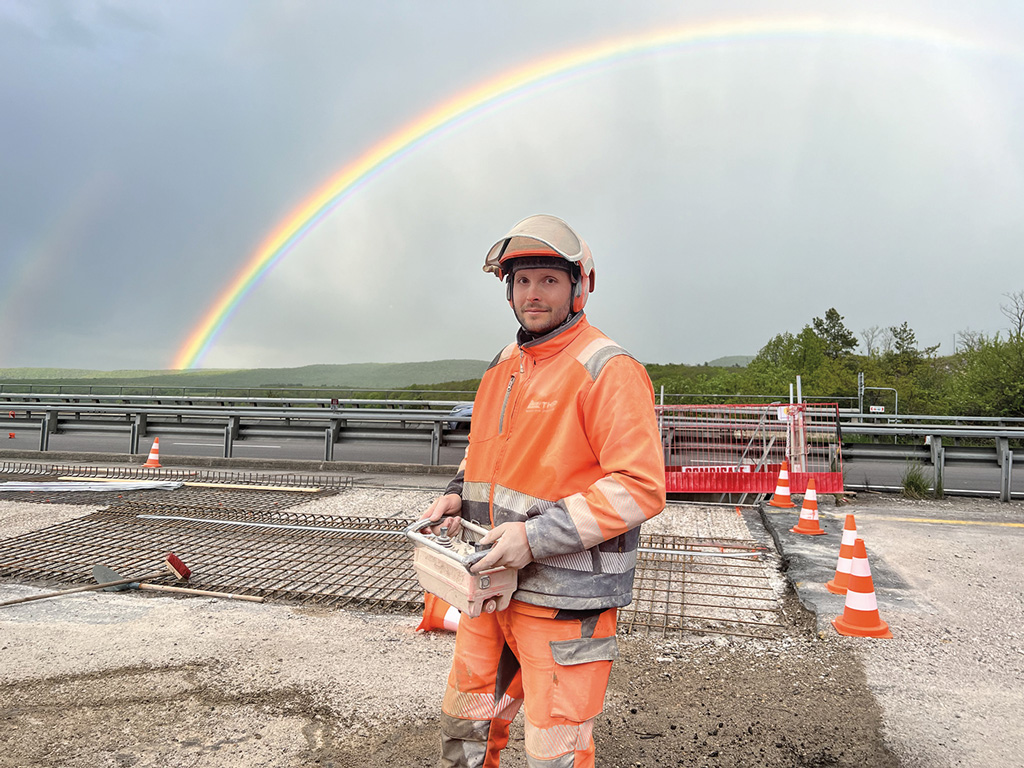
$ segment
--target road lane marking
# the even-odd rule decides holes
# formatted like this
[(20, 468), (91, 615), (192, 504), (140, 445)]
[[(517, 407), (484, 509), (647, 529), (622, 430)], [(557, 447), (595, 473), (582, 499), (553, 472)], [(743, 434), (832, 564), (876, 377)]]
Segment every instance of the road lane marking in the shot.
[[(857, 519), (875, 520), (884, 521), (935, 524), (966, 525), (972, 525), (994, 527), (1024, 528), (1024, 523), (975, 520), (907, 517), (893, 517), (876, 513), (859, 513), (854, 510), (848, 513), (843, 512), (827, 513), (819, 512), (819, 517), (840, 520), (845, 519), (846, 514), (854, 514)], [(799, 507), (795, 510), (785, 509), (767, 509), (764, 511), (776, 514), (791, 514), (795, 511), (799, 512)]]
[[(904, 517), (892, 517), (875, 514), (856, 514), (857, 518), (885, 521), (939, 524), (962, 525), (971, 525), (999, 527), (1024, 528), (1024, 523), (1019, 523), (992, 521), (952, 519)], [(844, 518), (846, 514), (836, 514), (835, 519)]]
[[(283, 447), (279, 445), (245, 444), (236, 442), (232, 444), (234, 448), (257, 448), (280, 449)], [(177, 446), (208, 447), (223, 447), (223, 443), (210, 444), (194, 443), (183, 443), (178, 442), (171, 444)]]

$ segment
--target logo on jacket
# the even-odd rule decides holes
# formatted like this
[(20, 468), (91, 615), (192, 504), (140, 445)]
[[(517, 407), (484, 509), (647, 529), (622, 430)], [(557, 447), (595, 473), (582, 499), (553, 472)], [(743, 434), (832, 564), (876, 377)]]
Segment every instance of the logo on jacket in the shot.
[(553, 410), (557, 405), (557, 400), (553, 401), (533, 400), (526, 407), (526, 411), (532, 411), (543, 412)]

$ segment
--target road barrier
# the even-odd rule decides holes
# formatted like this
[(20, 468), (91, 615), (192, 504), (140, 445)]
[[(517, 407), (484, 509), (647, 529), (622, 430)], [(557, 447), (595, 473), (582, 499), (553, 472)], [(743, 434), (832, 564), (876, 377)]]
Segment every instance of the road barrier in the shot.
[[(772, 493), (783, 458), (803, 458), (804, 464), (790, 463), (792, 492), (803, 493), (807, 478), (814, 476), (818, 493), (835, 493), (844, 459), (912, 463), (932, 468), (934, 488), (941, 488), (944, 469), (953, 464), (999, 467), (999, 494), (1003, 501), (1011, 500), (1013, 463), (1024, 462), (1024, 420), (901, 415), (898, 421), (892, 417), (845, 412), (832, 406), (809, 405), (802, 415), (804, 436), (791, 444), (786, 456), (786, 434), (798, 422), (778, 418), (780, 404), (768, 406), (659, 406), (670, 493)], [(334, 461), (334, 445), (342, 441), (396, 441), (424, 445), (424, 464), (439, 465), (441, 446), (467, 446), (468, 417), (451, 416), (452, 401), (359, 401), (299, 400), (276, 406), (221, 407), (207, 402), (200, 405), (142, 403), (86, 402), (91, 396), (60, 395), (74, 402), (24, 402), (19, 395), (4, 394), (8, 411), (6, 425), (9, 436), (27, 432), (38, 435), (38, 452), (48, 451), (51, 435), (69, 433), (123, 433), (130, 455), (149, 450), (148, 438), (170, 435), (213, 436), (223, 442), (223, 458), (231, 458), (236, 441), (252, 438), (292, 437), (323, 441), (325, 461)], [(823, 423), (817, 420), (818, 413), (829, 414)]]

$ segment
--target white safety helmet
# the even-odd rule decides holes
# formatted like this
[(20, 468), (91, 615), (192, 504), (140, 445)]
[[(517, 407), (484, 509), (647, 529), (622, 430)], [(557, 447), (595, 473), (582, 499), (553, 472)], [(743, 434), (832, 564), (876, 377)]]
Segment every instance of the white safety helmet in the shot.
[[(514, 260), (528, 259), (520, 264), (525, 268), (528, 264), (539, 266), (541, 262), (535, 262), (533, 258), (559, 258), (568, 262), (569, 272), (574, 281), (572, 313), (580, 312), (585, 305), (590, 292), (594, 291), (595, 275), (593, 259), (588, 245), (567, 223), (556, 217), (540, 213), (522, 220), (490, 248), (485, 260), (484, 271), (493, 273), (501, 280), (511, 275)], [(511, 304), (511, 283), (508, 297)]]

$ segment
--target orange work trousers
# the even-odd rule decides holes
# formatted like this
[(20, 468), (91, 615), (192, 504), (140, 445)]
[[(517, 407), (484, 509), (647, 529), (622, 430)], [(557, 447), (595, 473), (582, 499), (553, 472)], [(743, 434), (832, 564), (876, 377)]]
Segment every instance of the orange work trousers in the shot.
[(513, 600), (507, 609), (471, 619), (462, 616), (458, 627), (454, 657), (442, 706), (442, 768), (498, 768), (501, 750), (508, 744), (510, 722), (524, 705), (527, 761), (529, 768), (594, 768), (593, 719), (601, 712), (613, 660), (617, 658), (616, 631), (617, 610), (613, 608), (596, 614), (584, 615), (536, 606)]

